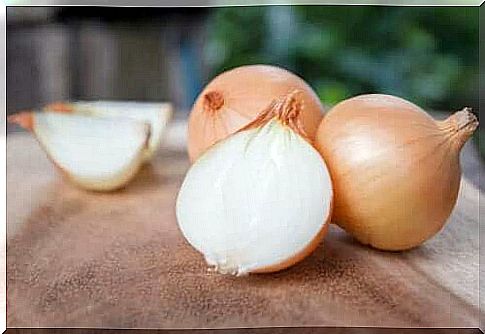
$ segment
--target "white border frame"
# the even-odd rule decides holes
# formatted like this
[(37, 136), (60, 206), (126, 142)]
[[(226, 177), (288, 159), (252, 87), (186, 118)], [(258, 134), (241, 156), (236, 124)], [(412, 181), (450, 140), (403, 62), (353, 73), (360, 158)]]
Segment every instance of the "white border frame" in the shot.
[[(3, 334), (6, 329), (7, 316), (6, 311), (6, 284), (7, 280), (6, 271), (6, 200), (6, 81), (6, 6), (102, 6), (125, 7), (145, 7), (149, 6), (160, 7), (202, 7), (235, 6), (278, 5), (367, 5), (390, 6), (481, 6), (485, 0), (429, 0), (425, 1), (415, 0), (358, 0), (310, 1), (298, 0), (288, 1), (264, 0), (157, 0), (88, 0), (84, 1), (68, 0), (5, 0), (0, 7), (0, 19), (3, 30), (0, 35), (1, 53), (1, 65), (2, 79), (1, 83), (2, 99), (2, 113), (0, 117), (0, 122), (3, 127), (3, 135), (0, 135), (0, 158), (2, 162), (0, 169), (0, 187), (1, 191), (0, 206), (0, 212), (4, 218), (1, 222), (0, 235), (0, 315), (0, 330)], [(480, 312), (479, 319), (479, 326), (483, 327), (485, 323), (484, 313)], [(479, 309), (485, 304), (479, 296)]]

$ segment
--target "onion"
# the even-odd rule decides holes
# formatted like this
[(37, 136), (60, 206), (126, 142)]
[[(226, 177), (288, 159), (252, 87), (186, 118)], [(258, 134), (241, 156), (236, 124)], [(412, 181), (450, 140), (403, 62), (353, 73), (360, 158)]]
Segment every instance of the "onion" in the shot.
[(168, 124), (172, 116), (172, 105), (168, 103), (137, 102), (127, 101), (120, 101), (101, 100), (97, 101), (54, 102), (45, 107), (43, 111), (83, 115), (95, 117), (112, 118), (129, 118), (150, 124), (150, 135), (147, 147), (144, 154), (144, 163), (151, 160), (160, 146), (167, 129)]
[(416, 105), (397, 97), (386, 95), (372, 94), (355, 97), (339, 103), (328, 113), (318, 129), (316, 146), (327, 163), (331, 174), (335, 193), (334, 221), (361, 242), (383, 250), (405, 250), (419, 245), (436, 234), (444, 225), (457, 200), (461, 175), (459, 160), (460, 150), (478, 126), (478, 121), (467, 107), (443, 121), (436, 121)]
[(111, 191), (124, 187), (133, 179), (141, 167), (150, 137), (150, 127), (148, 123), (132, 119), (92, 117), (83, 115), (53, 112), (23, 112), (9, 116), (8, 120), (21, 126), (28, 130), (33, 134), (48, 157), (69, 181), (84, 189), (98, 191)]
[(303, 93), (298, 97), (301, 107), (300, 114), (302, 127), (309, 137), (313, 139), (323, 114), (323, 107), (318, 97), (307, 83), (299, 77), (284, 69), (266, 65), (250, 65), (240, 67), (224, 72), (211, 81), (204, 89), (194, 103), (190, 116), (188, 126), (188, 149), (189, 157), (192, 163), (209, 147), (218, 141), (227, 137), (249, 123), (276, 98), (284, 96), (296, 89)]
[(221, 273), (241, 275), (251, 272), (261, 273), (277, 271), (288, 267), (303, 259), (313, 251), (325, 235), (331, 212), (332, 192), (331, 179), (324, 162), (319, 154), (308, 141), (301, 124), (299, 114), (301, 106), (298, 94), (292, 93), (267, 108), (251, 123), (233, 135), (213, 146), (193, 164), (188, 172), (179, 192), (176, 205), (177, 218), (181, 231), (190, 244), (205, 256), (206, 262)]

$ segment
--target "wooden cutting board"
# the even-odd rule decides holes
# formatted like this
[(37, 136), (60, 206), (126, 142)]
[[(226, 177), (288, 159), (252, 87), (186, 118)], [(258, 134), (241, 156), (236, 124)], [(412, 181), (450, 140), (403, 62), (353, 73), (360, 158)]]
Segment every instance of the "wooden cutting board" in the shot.
[(478, 292), (479, 287), (478, 244), (479, 190), (463, 178), (459, 200), (448, 225), (441, 233), (421, 247), (408, 252), (394, 253), (381, 252), (360, 245), (336, 226), (332, 226), (322, 246), (300, 264), (279, 273), (235, 278), (208, 272), (202, 257), (186, 243), (177, 227), (174, 206), (177, 193), (189, 164), (183, 149), (183, 141), (170, 139), (150, 166), (143, 169), (134, 182), (122, 191), (105, 194), (85, 192), (66, 183), (56, 172), (35, 141), (26, 133), (14, 133), (7, 136), (7, 303), (9, 327), (124, 327), (163, 328), (287, 326), (479, 327)]

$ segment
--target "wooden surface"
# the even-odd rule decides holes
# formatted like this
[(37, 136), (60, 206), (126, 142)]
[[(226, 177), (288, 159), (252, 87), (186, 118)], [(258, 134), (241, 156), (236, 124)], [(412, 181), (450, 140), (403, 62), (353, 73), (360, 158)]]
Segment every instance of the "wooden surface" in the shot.
[(288, 270), (279, 273), (235, 278), (208, 272), (202, 257), (185, 242), (177, 227), (174, 210), (175, 198), (189, 164), (183, 151), (179, 150), (184, 141), (173, 135), (151, 165), (146, 167), (125, 190), (108, 194), (89, 193), (75, 188), (61, 179), (34, 140), (24, 133), (14, 133), (7, 136), (7, 322), (10, 327), (93, 327), (153, 328), (291, 326), (478, 327), (479, 316), (478, 305), (478, 244), (479, 190), (463, 178), (458, 204), (444, 230), (421, 247), (404, 253), (389, 253), (373, 250), (358, 244), (337, 227), (332, 225), (323, 245), (307, 259)]

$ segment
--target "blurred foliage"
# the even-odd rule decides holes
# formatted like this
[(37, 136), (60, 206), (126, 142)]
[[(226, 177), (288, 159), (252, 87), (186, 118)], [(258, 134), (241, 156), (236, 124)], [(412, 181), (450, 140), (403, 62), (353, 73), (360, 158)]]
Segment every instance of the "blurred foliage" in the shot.
[(478, 8), (468, 7), (449, 8), (348, 6), (299, 6), (287, 7), (292, 16), (292, 37), (287, 46), (287, 52), (282, 55), (271, 49), (274, 40), (287, 37), (267, 33), (273, 20), (278, 20), (278, 15), (270, 16), (269, 11), (284, 7), (266, 6), (262, 7), (229, 7), (216, 10), (210, 20), (209, 40), (207, 57), (214, 69), (214, 74), (239, 65), (257, 63), (269, 63), (282, 65), (304, 77), (315, 89), (324, 102), (332, 104), (352, 95), (370, 92), (381, 92), (405, 97), (426, 108), (441, 109), (445, 110), (458, 108), (465, 104), (478, 106)]
[(209, 20), (209, 42), (206, 49), (206, 58), (213, 70), (213, 75), (234, 67), (246, 64), (267, 63), (283, 66), (302, 76), (316, 91), (325, 104), (334, 104), (353, 95), (377, 92), (401, 96), (427, 109), (450, 111), (457, 110), (469, 105), (478, 111), (479, 97), (478, 71), (479, 65), (479, 7), (400, 7), (370, 6), (263, 6), (258, 7), (228, 7), (215, 10)]

